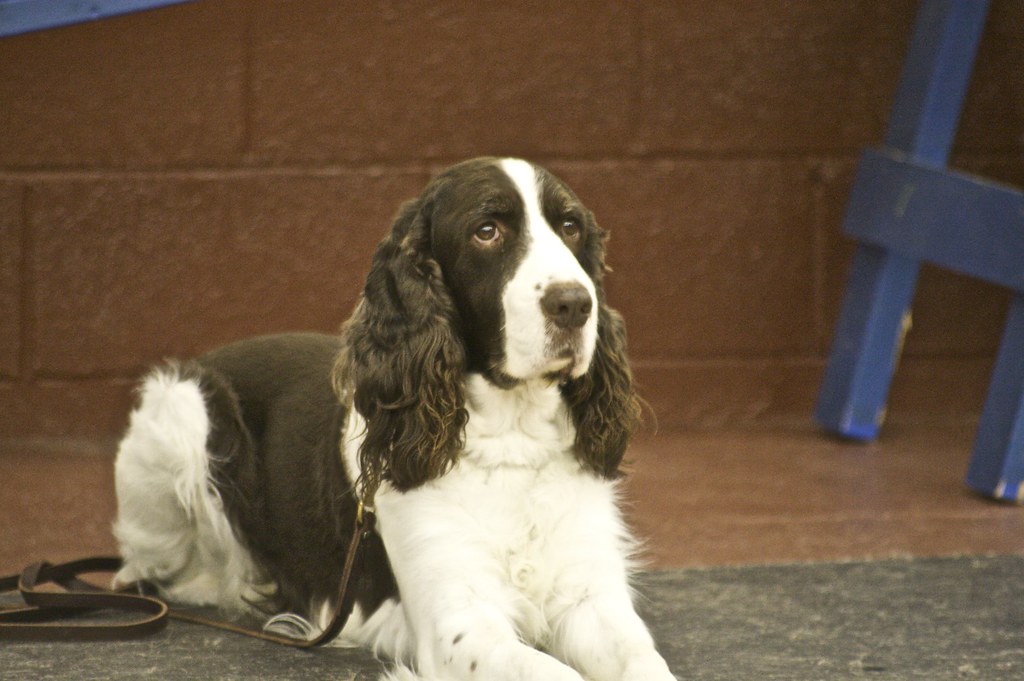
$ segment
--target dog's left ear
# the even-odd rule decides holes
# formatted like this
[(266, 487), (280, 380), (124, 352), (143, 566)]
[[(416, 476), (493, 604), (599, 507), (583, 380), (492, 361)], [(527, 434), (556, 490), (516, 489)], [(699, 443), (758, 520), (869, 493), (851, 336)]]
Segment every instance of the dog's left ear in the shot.
[(430, 253), (430, 228), (431, 198), (426, 196), (403, 206), (389, 234), (377, 248), (365, 285), (363, 298), (343, 332), (345, 344), (335, 369), (336, 391), (366, 419), (366, 432), (360, 455), (364, 490), (373, 489), (384, 479), (403, 492), (442, 475), (453, 464), (462, 447), (467, 416), (462, 388), (466, 354), (457, 327), (457, 315), (438, 265)]
[(562, 386), (562, 393), (569, 407), (576, 430), (575, 446), (577, 458), (587, 467), (601, 475), (610, 478), (615, 477), (632, 434), (641, 422), (642, 402), (635, 392), (626, 350), (626, 332), (622, 316), (606, 304), (603, 283), (604, 274), (608, 270), (604, 262), (604, 243), (608, 234), (594, 223), (598, 237), (592, 241), (582, 259), (596, 286), (598, 299), (598, 338), (593, 358), (588, 372), (580, 378), (568, 382)]

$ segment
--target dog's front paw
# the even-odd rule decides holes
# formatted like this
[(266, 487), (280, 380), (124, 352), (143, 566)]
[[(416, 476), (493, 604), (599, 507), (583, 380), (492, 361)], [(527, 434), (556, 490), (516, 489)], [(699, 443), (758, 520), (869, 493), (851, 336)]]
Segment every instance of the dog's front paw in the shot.
[(678, 681), (676, 677), (672, 674), (663, 658), (655, 653), (654, 654), (632, 659), (627, 665), (623, 677), (623, 681)]
[(520, 678), (541, 681), (584, 681), (583, 677), (575, 670), (552, 657), (538, 651), (531, 651), (530, 659), (527, 664), (523, 667)]

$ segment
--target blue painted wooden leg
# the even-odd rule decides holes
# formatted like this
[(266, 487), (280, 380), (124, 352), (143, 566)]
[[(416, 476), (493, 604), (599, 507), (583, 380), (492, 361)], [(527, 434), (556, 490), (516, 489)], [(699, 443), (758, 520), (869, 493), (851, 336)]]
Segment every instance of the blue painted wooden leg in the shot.
[(967, 484), (975, 490), (997, 498), (1024, 503), (1024, 389), (1024, 293), (1017, 293), (1012, 301), (985, 406), (976, 437), (974, 451), (967, 476)]
[(830, 356), (819, 395), (815, 418), (823, 426), (845, 437), (866, 441), (876, 437), (885, 415), (885, 406), (889, 388), (909, 322), (910, 308), (920, 267), (918, 262), (867, 244), (860, 244), (855, 254)]
[[(845, 437), (866, 440), (875, 438), (885, 414), (886, 398), (909, 317), (920, 261), (862, 243), (856, 253), (832, 350), (819, 396), (815, 417), (825, 427)], [(988, 7), (988, 0), (922, 0), (890, 119), (885, 141), (887, 149), (899, 151), (915, 162), (936, 167), (944, 167), (954, 138), (963, 100)], [(852, 209), (870, 208), (873, 198), (867, 195), (859, 206), (852, 199), (846, 217), (850, 221)]]

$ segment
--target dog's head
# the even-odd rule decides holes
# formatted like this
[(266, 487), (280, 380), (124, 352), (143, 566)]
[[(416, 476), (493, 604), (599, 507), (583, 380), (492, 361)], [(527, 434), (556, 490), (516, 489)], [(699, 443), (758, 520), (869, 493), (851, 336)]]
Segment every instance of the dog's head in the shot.
[(496, 386), (508, 390), (525, 381), (558, 382), (576, 428), (576, 454), (583, 465), (604, 476), (614, 476), (640, 412), (625, 354), (624, 327), (620, 316), (606, 305), (603, 288), (605, 232), (566, 184), (542, 168), (517, 159), (480, 158), (453, 166), (434, 179), (419, 198), (403, 205), (391, 231), (377, 248), (361, 302), (345, 328), (346, 349), (339, 361), (336, 380), (368, 423), (361, 458), (364, 475), (383, 477), (404, 490), (441, 475), (459, 456), (467, 415), (464, 407), (463, 384), (466, 372), (479, 373)]

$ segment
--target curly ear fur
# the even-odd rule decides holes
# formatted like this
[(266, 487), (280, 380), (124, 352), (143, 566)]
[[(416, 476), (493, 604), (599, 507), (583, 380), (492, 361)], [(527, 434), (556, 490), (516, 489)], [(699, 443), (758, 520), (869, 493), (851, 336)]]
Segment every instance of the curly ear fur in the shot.
[(343, 330), (345, 345), (335, 369), (335, 384), (342, 401), (351, 404), (366, 419), (366, 436), (359, 454), (363, 489), (374, 489), (384, 479), (400, 490), (407, 490), (444, 474), (453, 464), (464, 443), (464, 427), (468, 419), (462, 386), (466, 352), (457, 328), (457, 315), (437, 263), (429, 254), (428, 202), (420, 200), (404, 204), (389, 236), (380, 243), (373, 258), (361, 302)]
[(640, 424), (644, 404), (634, 390), (633, 379), (626, 351), (626, 331), (622, 316), (607, 305), (604, 292), (604, 275), (612, 270), (605, 265), (604, 248), (609, 234), (597, 224), (592, 215), (588, 211), (587, 220), (593, 227), (597, 237), (591, 240), (581, 258), (585, 269), (591, 274), (597, 290), (598, 302), (598, 338), (593, 358), (587, 374), (562, 386), (562, 394), (569, 407), (576, 430), (575, 444), (577, 457), (583, 465), (599, 474), (609, 478), (615, 477), (632, 434)]
[(588, 372), (580, 378), (562, 385), (562, 393), (568, 404), (576, 429), (576, 455), (582, 464), (606, 478), (615, 478), (632, 434), (641, 422), (642, 402), (634, 391), (631, 371), (627, 360), (625, 328), (621, 315), (610, 308), (602, 301), (599, 307), (598, 334), (597, 346)]

